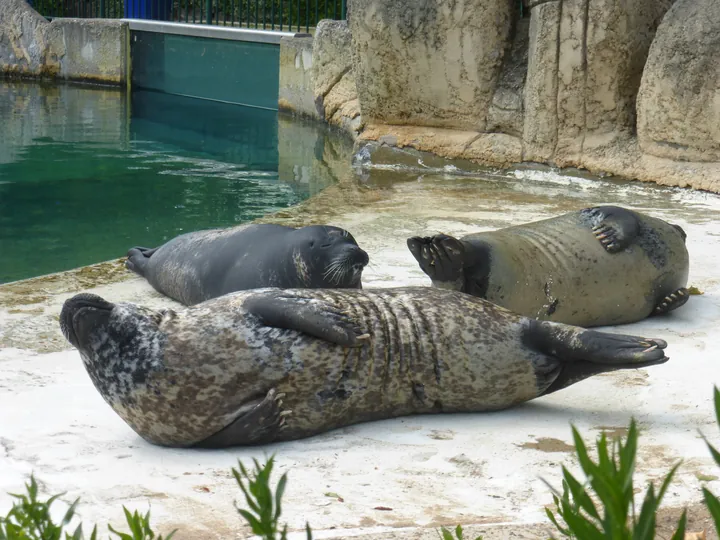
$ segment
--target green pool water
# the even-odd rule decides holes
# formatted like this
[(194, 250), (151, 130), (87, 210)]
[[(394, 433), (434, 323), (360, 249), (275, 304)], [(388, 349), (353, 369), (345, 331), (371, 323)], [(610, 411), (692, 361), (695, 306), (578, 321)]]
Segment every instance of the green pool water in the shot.
[(242, 223), (299, 202), (326, 186), (312, 174), (318, 152), (316, 146), (325, 136), (304, 125), (278, 117), (276, 112), (145, 92), (133, 92), (131, 97), (121, 91), (73, 86), (49, 86), (0, 82), (0, 283), (50, 273), (123, 256), (132, 245), (155, 246), (183, 232)]

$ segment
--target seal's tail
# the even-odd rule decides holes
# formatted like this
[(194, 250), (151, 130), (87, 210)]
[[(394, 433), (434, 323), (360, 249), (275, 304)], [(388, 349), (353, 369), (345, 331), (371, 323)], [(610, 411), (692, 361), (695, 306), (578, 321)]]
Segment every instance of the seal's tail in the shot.
[(664, 353), (667, 343), (660, 339), (587, 330), (579, 327), (545, 321), (530, 320), (524, 334), (525, 342), (537, 351), (554, 357), (561, 362), (560, 374), (544, 393), (544, 395), (566, 387), (596, 374), (625, 369), (635, 369), (666, 363), (669, 359)]
[(126, 268), (143, 277), (145, 277), (146, 266), (150, 258), (157, 248), (134, 247), (129, 250), (127, 254), (127, 259), (125, 264)]

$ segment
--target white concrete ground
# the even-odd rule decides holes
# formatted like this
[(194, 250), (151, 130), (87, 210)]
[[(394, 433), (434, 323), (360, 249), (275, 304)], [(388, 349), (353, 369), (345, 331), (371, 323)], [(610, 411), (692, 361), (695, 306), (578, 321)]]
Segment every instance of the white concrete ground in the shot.
[[(374, 172), (366, 189), (330, 188), (314, 201), (279, 216), (289, 222), (323, 221), (348, 228), (369, 253), (372, 261), (364, 276), (365, 288), (429, 283), (404, 245), (407, 235), (439, 233), (459, 234), (525, 222), (596, 204), (622, 204), (677, 223), (686, 229), (691, 260), (690, 283), (705, 292), (671, 315), (609, 330), (667, 339), (669, 363), (647, 369), (603, 375), (516, 408), (492, 414), (418, 416), (353, 426), (309, 439), (259, 448), (212, 451), (175, 450), (150, 446), (138, 437), (113, 413), (93, 387), (76, 352), (63, 341), (56, 320), (63, 300), (89, 285), (71, 274), (0, 287), (0, 513), (11, 505), (6, 491), (18, 492), (27, 475), (33, 471), (49, 493), (68, 491), (65, 501), (81, 495), (80, 516), (88, 523), (123, 525), (121, 505), (144, 510), (151, 506), (156, 528), (164, 532), (179, 526), (178, 539), (248, 538), (250, 533), (233, 507), (240, 494), (229, 471), (238, 461), (277, 452), (278, 472), (290, 471), (282, 516), (294, 531), (301, 531), (308, 519), (319, 538), (339, 538), (376, 533), (372, 538), (438, 538), (432, 527), (457, 524), (506, 525), (472, 528), (491, 538), (537, 538), (549, 532), (543, 506), (553, 503), (542, 477), (559, 486), (561, 464), (578, 471), (570, 451), (572, 422), (589, 440), (603, 429), (621, 433), (633, 415), (642, 427), (638, 465), (638, 486), (664, 475), (680, 457), (685, 460), (665, 502), (672, 508), (700, 502), (702, 483), (720, 494), (720, 469), (714, 465), (697, 430), (720, 442), (712, 411), (712, 385), (720, 382), (718, 346), (720, 342), (720, 196), (653, 186), (558, 176), (551, 172), (521, 172), (482, 177), (448, 176), (429, 171), (423, 176), (405, 174), (406, 181), (389, 185), (379, 182), (381, 172)], [(158, 306), (172, 304), (136, 278), (99, 286), (93, 291), (113, 301), (134, 301)], [(707, 523), (696, 516), (695, 528)]]

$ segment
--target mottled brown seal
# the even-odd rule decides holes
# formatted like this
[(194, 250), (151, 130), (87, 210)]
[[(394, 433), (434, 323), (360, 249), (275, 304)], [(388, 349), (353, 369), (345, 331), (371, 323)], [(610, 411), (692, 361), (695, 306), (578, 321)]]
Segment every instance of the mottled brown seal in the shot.
[(145, 278), (159, 292), (185, 305), (191, 305), (235, 291), (267, 287), (290, 288), (362, 288), (361, 273), (370, 259), (347, 230), (334, 226), (314, 225), (298, 228), (272, 224), (250, 224), (231, 228), (197, 231), (180, 235), (153, 249), (138, 247), (129, 249), (125, 267)]
[(344, 289), (265, 289), (232, 293), (180, 311), (154, 310), (132, 304), (113, 304), (95, 295), (79, 294), (65, 301), (60, 318), (61, 329), (71, 344), (78, 348), (89, 375), (103, 398), (139, 435), (151, 443), (170, 446), (226, 447), (298, 439), (359, 422), (423, 413), (495, 411), (545, 395), (598, 373), (665, 363), (665, 341), (600, 332), (522, 317), (484, 300), (463, 293), (425, 287), (368, 290)]
[(599, 206), (568, 213), (552, 218), (493, 231), (471, 234), (458, 239), (445, 235), (409, 238), (406, 244), (422, 269), (431, 279), (434, 286), (461, 291), (490, 301), (525, 316), (586, 327), (631, 323), (653, 315), (664, 314), (681, 306), (690, 298), (686, 288), (689, 269), (689, 257), (682, 228), (662, 220), (616, 206)]

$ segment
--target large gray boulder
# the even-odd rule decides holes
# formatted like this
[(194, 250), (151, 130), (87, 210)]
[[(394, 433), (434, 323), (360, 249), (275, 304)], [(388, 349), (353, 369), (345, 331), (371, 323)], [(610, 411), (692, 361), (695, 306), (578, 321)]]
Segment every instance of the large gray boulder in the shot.
[(400, 124), (445, 127), (483, 131), (486, 125), (486, 118), (509, 42), (513, 8), (513, 0), (348, 0), (348, 15), (353, 47), (353, 63), (363, 123)]
[(659, 157), (695, 161), (720, 161), (720, 2), (716, 0), (678, 0), (667, 14), (659, 28), (646, 65), (638, 98), (638, 137), (642, 151)]
[(524, 138), (526, 159), (542, 161), (552, 160), (561, 165), (579, 164), (584, 153), (595, 151), (635, 131), (635, 101), (647, 55), (658, 25), (673, 0), (557, 0), (540, 3), (532, 9), (528, 70), (525, 92)]

